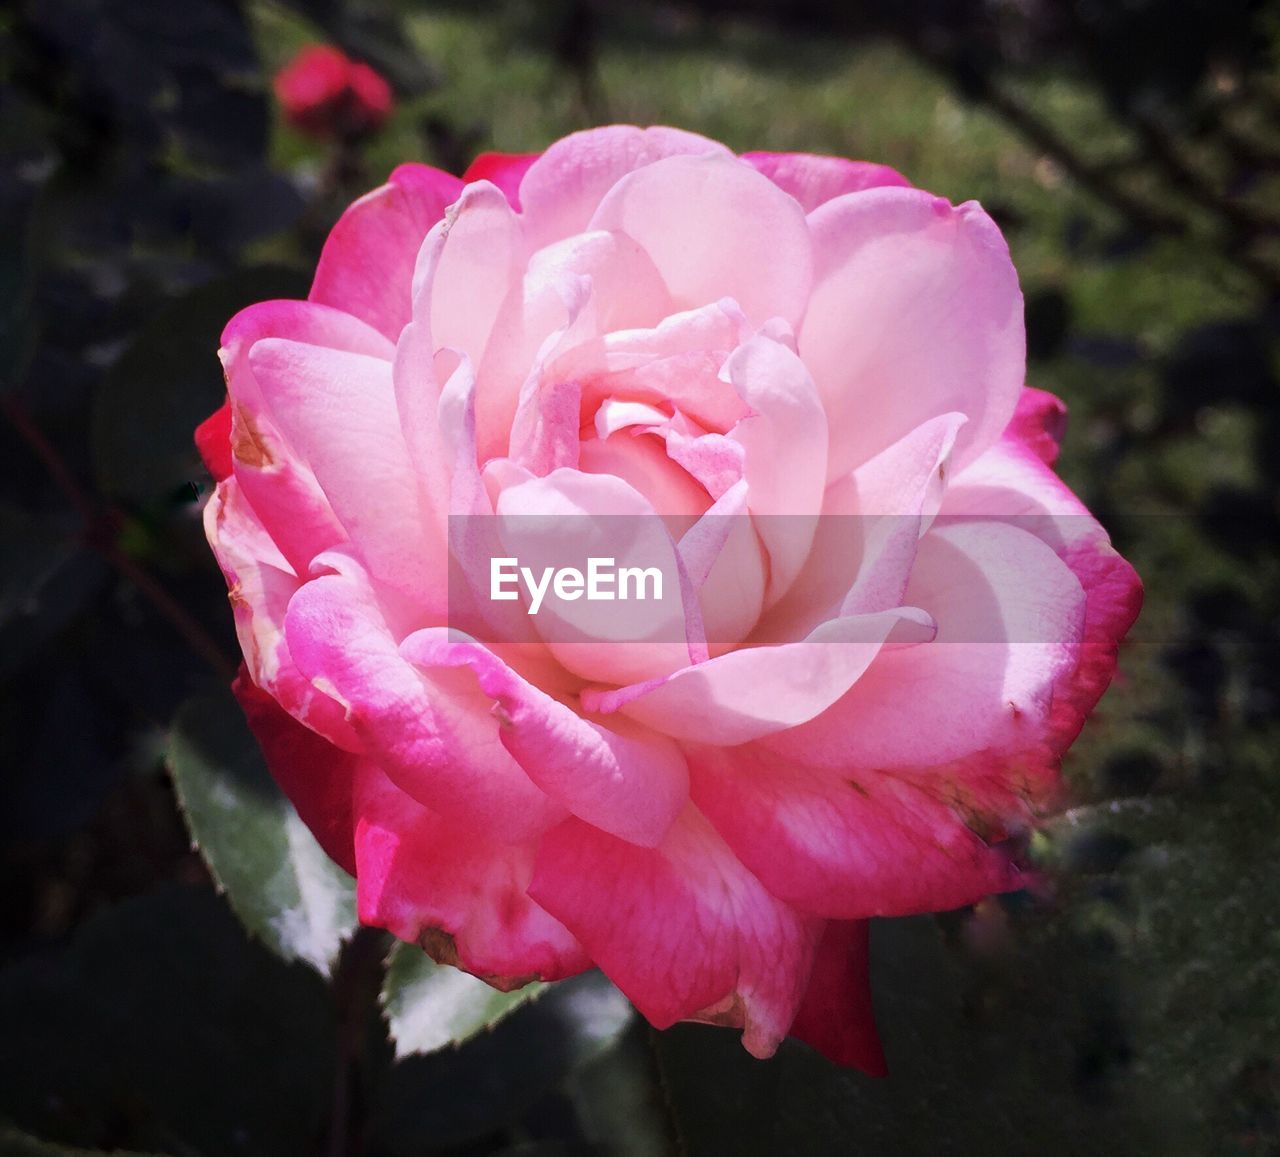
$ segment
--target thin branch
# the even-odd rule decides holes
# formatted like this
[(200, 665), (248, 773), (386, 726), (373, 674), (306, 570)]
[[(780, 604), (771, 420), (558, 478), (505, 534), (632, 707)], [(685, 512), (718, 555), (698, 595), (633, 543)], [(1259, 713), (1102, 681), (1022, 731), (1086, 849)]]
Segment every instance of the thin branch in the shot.
[(326, 1157), (361, 1157), (365, 1150), (367, 1126), (363, 1090), (365, 1048), (382, 981), (386, 939), (377, 929), (361, 926), (343, 949), (332, 979), (331, 993), (337, 1012), (339, 1044), (334, 1086), (326, 1139), (322, 1151)]
[(111, 508), (100, 509), (79, 484), (60, 454), (31, 419), (23, 406), (11, 397), (0, 398), (0, 409), (43, 467), (58, 490), (85, 521), (85, 542), (101, 554), (116, 571), (134, 585), (195, 652), (220, 676), (229, 682), (235, 677), (237, 668), (203, 627), (164, 588), (151, 574), (119, 547), (116, 530), (122, 520), (119, 512)]

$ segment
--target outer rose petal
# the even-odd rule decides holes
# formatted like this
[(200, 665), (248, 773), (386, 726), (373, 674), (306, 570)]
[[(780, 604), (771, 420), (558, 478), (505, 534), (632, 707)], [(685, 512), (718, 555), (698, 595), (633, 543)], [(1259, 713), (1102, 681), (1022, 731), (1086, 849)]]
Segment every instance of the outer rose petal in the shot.
[(731, 749), (700, 749), (691, 756), (694, 801), (747, 866), (773, 894), (811, 915), (842, 919), (905, 915), (952, 909), (1022, 885), (1020, 874), (1003, 849), (991, 847), (969, 825), (1000, 834), (1002, 816), (986, 817), (988, 800), (975, 801), (961, 769), (941, 769), (900, 776), (869, 769), (815, 770), (778, 758), (758, 744)]
[(1115, 673), (1119, 642), (1134, 623), (1142, 603), (1142, 583), (1133, 568), (1111, 546), (1107, 533), (1043, 460), (1048, 433), (1027, 416), (1027, 410), (1036, 415), (1035, 421), (1061, 424), (1061, 403), (1051, 396), (1035, 390), (1023, 414), (1013, 423), (1002, 441), (957, 478), (942, 507), (945, 515), (1005, 519), (1043, 539), (1078, 577), (1087, 598), (1079, 662), (1057, 681), (1046, 740), (1056, 754), (1070, 746)]
[(533, 162), (520, 185), (520, 200), (532, 249), (585, 230), (602, 198), (625, 175), (665, 157), (677, 155), (730, 154), (723, 145), (699, 135), (672, 128), (656, 127), (645, 129), (624, 125), (585, 130), (558, 140)]
[(409, 601), (412, 606), (441, 613), (445, 594), (424, 583), (429, 561), (443, 548), (428, 537), (429, 518), (399, 423), (391, 363), (374, 357), (269, 337), (254, 343), (248, 359), (266, 400), (286, 436), (312, 469), (358, 554), (375, 580)]
[(266, 529), (297, 574), (305, 574), (310, 561), (321, 551), (344, 540), (346, 536), (311, 468), (277, 426), (250, 363), (249, 353), (257, 341), (264, 338), (280, 338), (320, 348), (381, 357), (390, 356), (391, 344), (374, 329), (350, 315), (327, 306), (297, 301), (269, 301), (246, 308), (234, 316), (223, 331), (219, 354), (226, 375), (232, 408), (232, 465), (238, 482)]
[(346, 721), (342, 707), (312, 685), (295, 666), (284, 635), (284, 621), (290, 599), (301, 585), (245, 499), (235, 477), (222, 481), (204, 509), (206, 530), (227, 582), (237, 634), (250, 680), (277, 701), (294, 718), (346, 750), (358, 751), (361, 745)]
[(411, 315), (411, 287), (416, 256), (427, 233), (461, 193), (463, 185), (457, 178), (423, 164), (403, 164), (393, 171), (387, 183), (358, 200), (348, 208), (331, 231), (322, 252), (308, 300), (329, 305), (360, 317), (394, 343)]
[(1017, 407), (1004, 436), (1025, 443), (1047, 465), (1052, 465), (1057, 459), (1067, 420), (1067, 409), (1064, 403), (1052, 393), (1026, 386), (1019, 396)]
[(807, 213), (838, 196), (871, 188), (891, 186), (910, 187), (910, 181), (888, 166), (830, 156), (801, 153), (750, 152), (741, 157), (796, 199)]
[(535, 857), (533, 844), (503, 845), (491, 841), (486, 830), (446, 821), (398, 789), (377, 767), (365, 761), (359, 768), (355, 844), (358, 910), (361, 923), (385, 928), (404, 941), (420, 943), (439, 962), (456, 965), (507, 991), (535, 979), (558, 980), (585, 970), (591, 963), (570, 932), (526, 895)]
[(994, 223), (974, 201), (959, 207), (916, 189), (882, 188), (835, 198), (809, 217), (816, 262), (813, 291), (799, 336), (799, 349), (824, 399), (832, 441), (828, 477), (836, 479), (931, 417), (954, 411), (969, 417), (955, 448), (958, 469), (995, 442), (1012, 416), (1024, 381), (1025, 345), (1021, 292), (1007, 246)]
[(813, 1047), (835, 1063), (860, 1069), (872, 1076), (884, 1076), (887, 1072), (884, 1055), (876, 1029), (872, 1004), (869, 962), (869, 923), (865, 921), (832, 921), (827, 924), (818, 947), (810, 982), (790, 1034)]
[(591, 218), (591, 228), (620, 231), (638, 242), (653, 260), (678, 308), (694, 308), (731, 296), (756, 325), (781, 316), (794, 328), (803, 316), (811, 285), (813, 254), (804, 216), (796, 202), (746, 164), (732, 157), (718, 156), (670, 157), (629, 174), (610, 189)]
[(229, 399), (197, 427), (194, 437), (198, 452), (215, 482), (220, 482), (232, 473), (231, 430), (233, 420)]
[(347, 871), (355, 876), (353, 795), (359, 758), (339, 749), (288, 715), (271, 696), (254, 685), (243, 668), (231, 687), (264, 754), (270, 772), (326, 853)]
[(702, 816), (689, 807), (657, 849), (637, 848), (573, 818), (546, 834), (539, 850), (530, 894), (571, 929), (593, 959), (656, 1028), (665, 1028), (679, 1019), (696, 1018), (744, 1026), (743, 1044), (756, 1056), (769, 1057), (791, 1026), (809, 977), (821, 922), (804, 918), (771, 896), (734, 856)]
[(498, 187), (507, 198), (513, 209), (520, 211), (519, 188), (524, 175), (541, 154), (537, 153), (511, 154), (490, 152), (478, 154), (462, 176), (464, 184), (485, 179)]

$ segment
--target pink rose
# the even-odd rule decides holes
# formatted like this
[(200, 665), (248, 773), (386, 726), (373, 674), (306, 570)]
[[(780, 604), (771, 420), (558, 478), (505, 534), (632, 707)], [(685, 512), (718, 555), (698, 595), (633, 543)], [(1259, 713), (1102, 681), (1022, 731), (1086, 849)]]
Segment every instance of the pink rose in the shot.
[[(748, 1050), (767, 1057), (789, 1032), (844, 1064), (881, 1069), (867, 982), (867, 918), (950, 909), (1024, 883), (1008, 843), (1054, 791), (1057, 763), (1112, 676), (1117, 647), (1140, 603), (1139, 579), (1051, 468), (1064, 408), (1024, 383), (1023, 299), (1001, 232), (975, 202), (955, 207), (880, 166), (810, 155), (733, 154), (714, 141), (669, 128), (612, 127), (568, 136), (537, 157), (482, 157), (463, 180), (415, 163), (351, 206), (328, 237), (308, 302), (264, 302), (235, 316), (222, 337), (230, 407), (231, 473), (218, 468), (217, 426), (204, 428), (205, 456), (221, 479), (205, 513), (208, 535), (228, 582), (246, 664), (237, 690), (276, 777), (329, 853), (357, 877), (360, 918), (502, 988), (600, 967), (656, 1027), (692, 1018), (740, 1027)], [(518, 603), (494, 604), (489, 635), (459, 632), (448, 556), (485, 545), (450, 533), (451, 517), (490, 518), (496, 512), (577, 518), (631, 516), (662, 531), (680, 576), (675, 639), (564, 644)]]
[(275, 76), (273, 86), (287, 122), (308, 135), (322, 139), (365, 136), (377, 130), (390, 116), (394, 103), (390, 87), (385, 79), (367, 64), (352, 61), (339, 49), (326, 45), (312, 45), (303, 49)]

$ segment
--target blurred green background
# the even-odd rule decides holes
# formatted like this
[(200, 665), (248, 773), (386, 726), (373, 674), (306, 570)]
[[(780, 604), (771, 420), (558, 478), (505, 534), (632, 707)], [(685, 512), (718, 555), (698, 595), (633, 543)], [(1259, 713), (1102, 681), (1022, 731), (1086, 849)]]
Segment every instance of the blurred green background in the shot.
[[(46, 1154), (117, 1149), (173, 1154), (452, 1153), (1280, 1154), (1280, 452), (1280, 5), (1239, 0), (742, 2), (236, 3), (230, 0), (17, 0), (0, 11), (0, 766), (0, 1153)], [(978, 198), (1003, 226), (1026, 293), (1031, 383), (1060, 393), (1072, 410), (1060, 468), (1146, 579), (1148, 600), (1111, 691), (1065, 764), (1070, 796), (1030, 844), (1047, 886), (935, 918), (876, 924), (872, 975), (892, 1075), (882, 1082), (834, 1070), (797, 1044), (760, 1065), (726, 1032), (689, 1025), (655, 1038), (591, 982), (529, 1003), (453, 1050), (394, 1061), (375, 999), (380, 983), (394, 1022), (399, 998), (378, 975), (385, 942), (364, 936), (337, 958), (291, 950), (237, 889), (238, 877), (300, 871), (280, 836), (289, 819), (220, 698), (235, 645), (223, 585), (198, 529), (204, 476), (190, 431), (221, 399), (217, 333), (235, 308), (267, 297), (304, 296), (321, 240), (343, 206), (406, 159), (460, 171), (478, 150), (534, 151), (574, 128), (613, 121), (679, 124), (745, 150), (814, 151), (880, 161), (953, 201)], [(341, 146), (316, 144), (283, 125), (269, 80), (304, 44), (334, 41), (390, 78), (398, 107), (380, 134)], [(248, 841), (205, 852), (251, 938), (231, 916), (180, 815), (171, 769), (196, 835), (215, 804)]]

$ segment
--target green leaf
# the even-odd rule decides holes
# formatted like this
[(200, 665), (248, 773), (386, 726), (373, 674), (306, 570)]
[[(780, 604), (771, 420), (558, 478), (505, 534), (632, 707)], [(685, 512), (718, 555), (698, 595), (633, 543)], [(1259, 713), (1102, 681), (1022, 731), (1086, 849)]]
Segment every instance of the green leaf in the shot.
[(273, 780), (237, 705), (229, 695), (191, 699), (177, 714), (170, 738), (168, 764), (191, 835), (243, 925), (286, 960), (300, 959), (328, 977), (342, 944), (356, 928), (353, 880), (326, 855)]
[(536, 981), (510, 992), (501, 992), (475, 977), (450, 966), (438, 964), (418, 947), (397, 942), (390, 955), (380, 998), (395, 1046), (397, 1058), (430, 1053), (465, 1042), (482, 1031), (490, 1030), (513, 1011), (541, 996), (548, 986)]
[[(538, 986), (540, 997), (525, 1000), (482, 1032), (484, 1015), (465, 1005), (474, 1027), (458, 1048), (440, 1048), (429, 1054), (408, 1055), (388, 1065), (371, 1108), (371, 1150), (394, 1157), (420, 1157), (425, 1136), (440, 1148), (493, 1137), (551, 1099), (564, 1107), (566, 1080), (613, 1050), (634, 1015), (628, 1002), (599, 972), (591, 972), (561, 982)], [(440, 989), (430, 985), (421, 1023), (430, 1026), (429, 1010), (436, 1010), (453, 1025), (461, 1022), (439, 997)], [(408, 959), (417, 949), (405, 946), (395, 953), (396, 973), (420, 972)], [(426, 1028), (427, 1037), (442, 1035)]]

